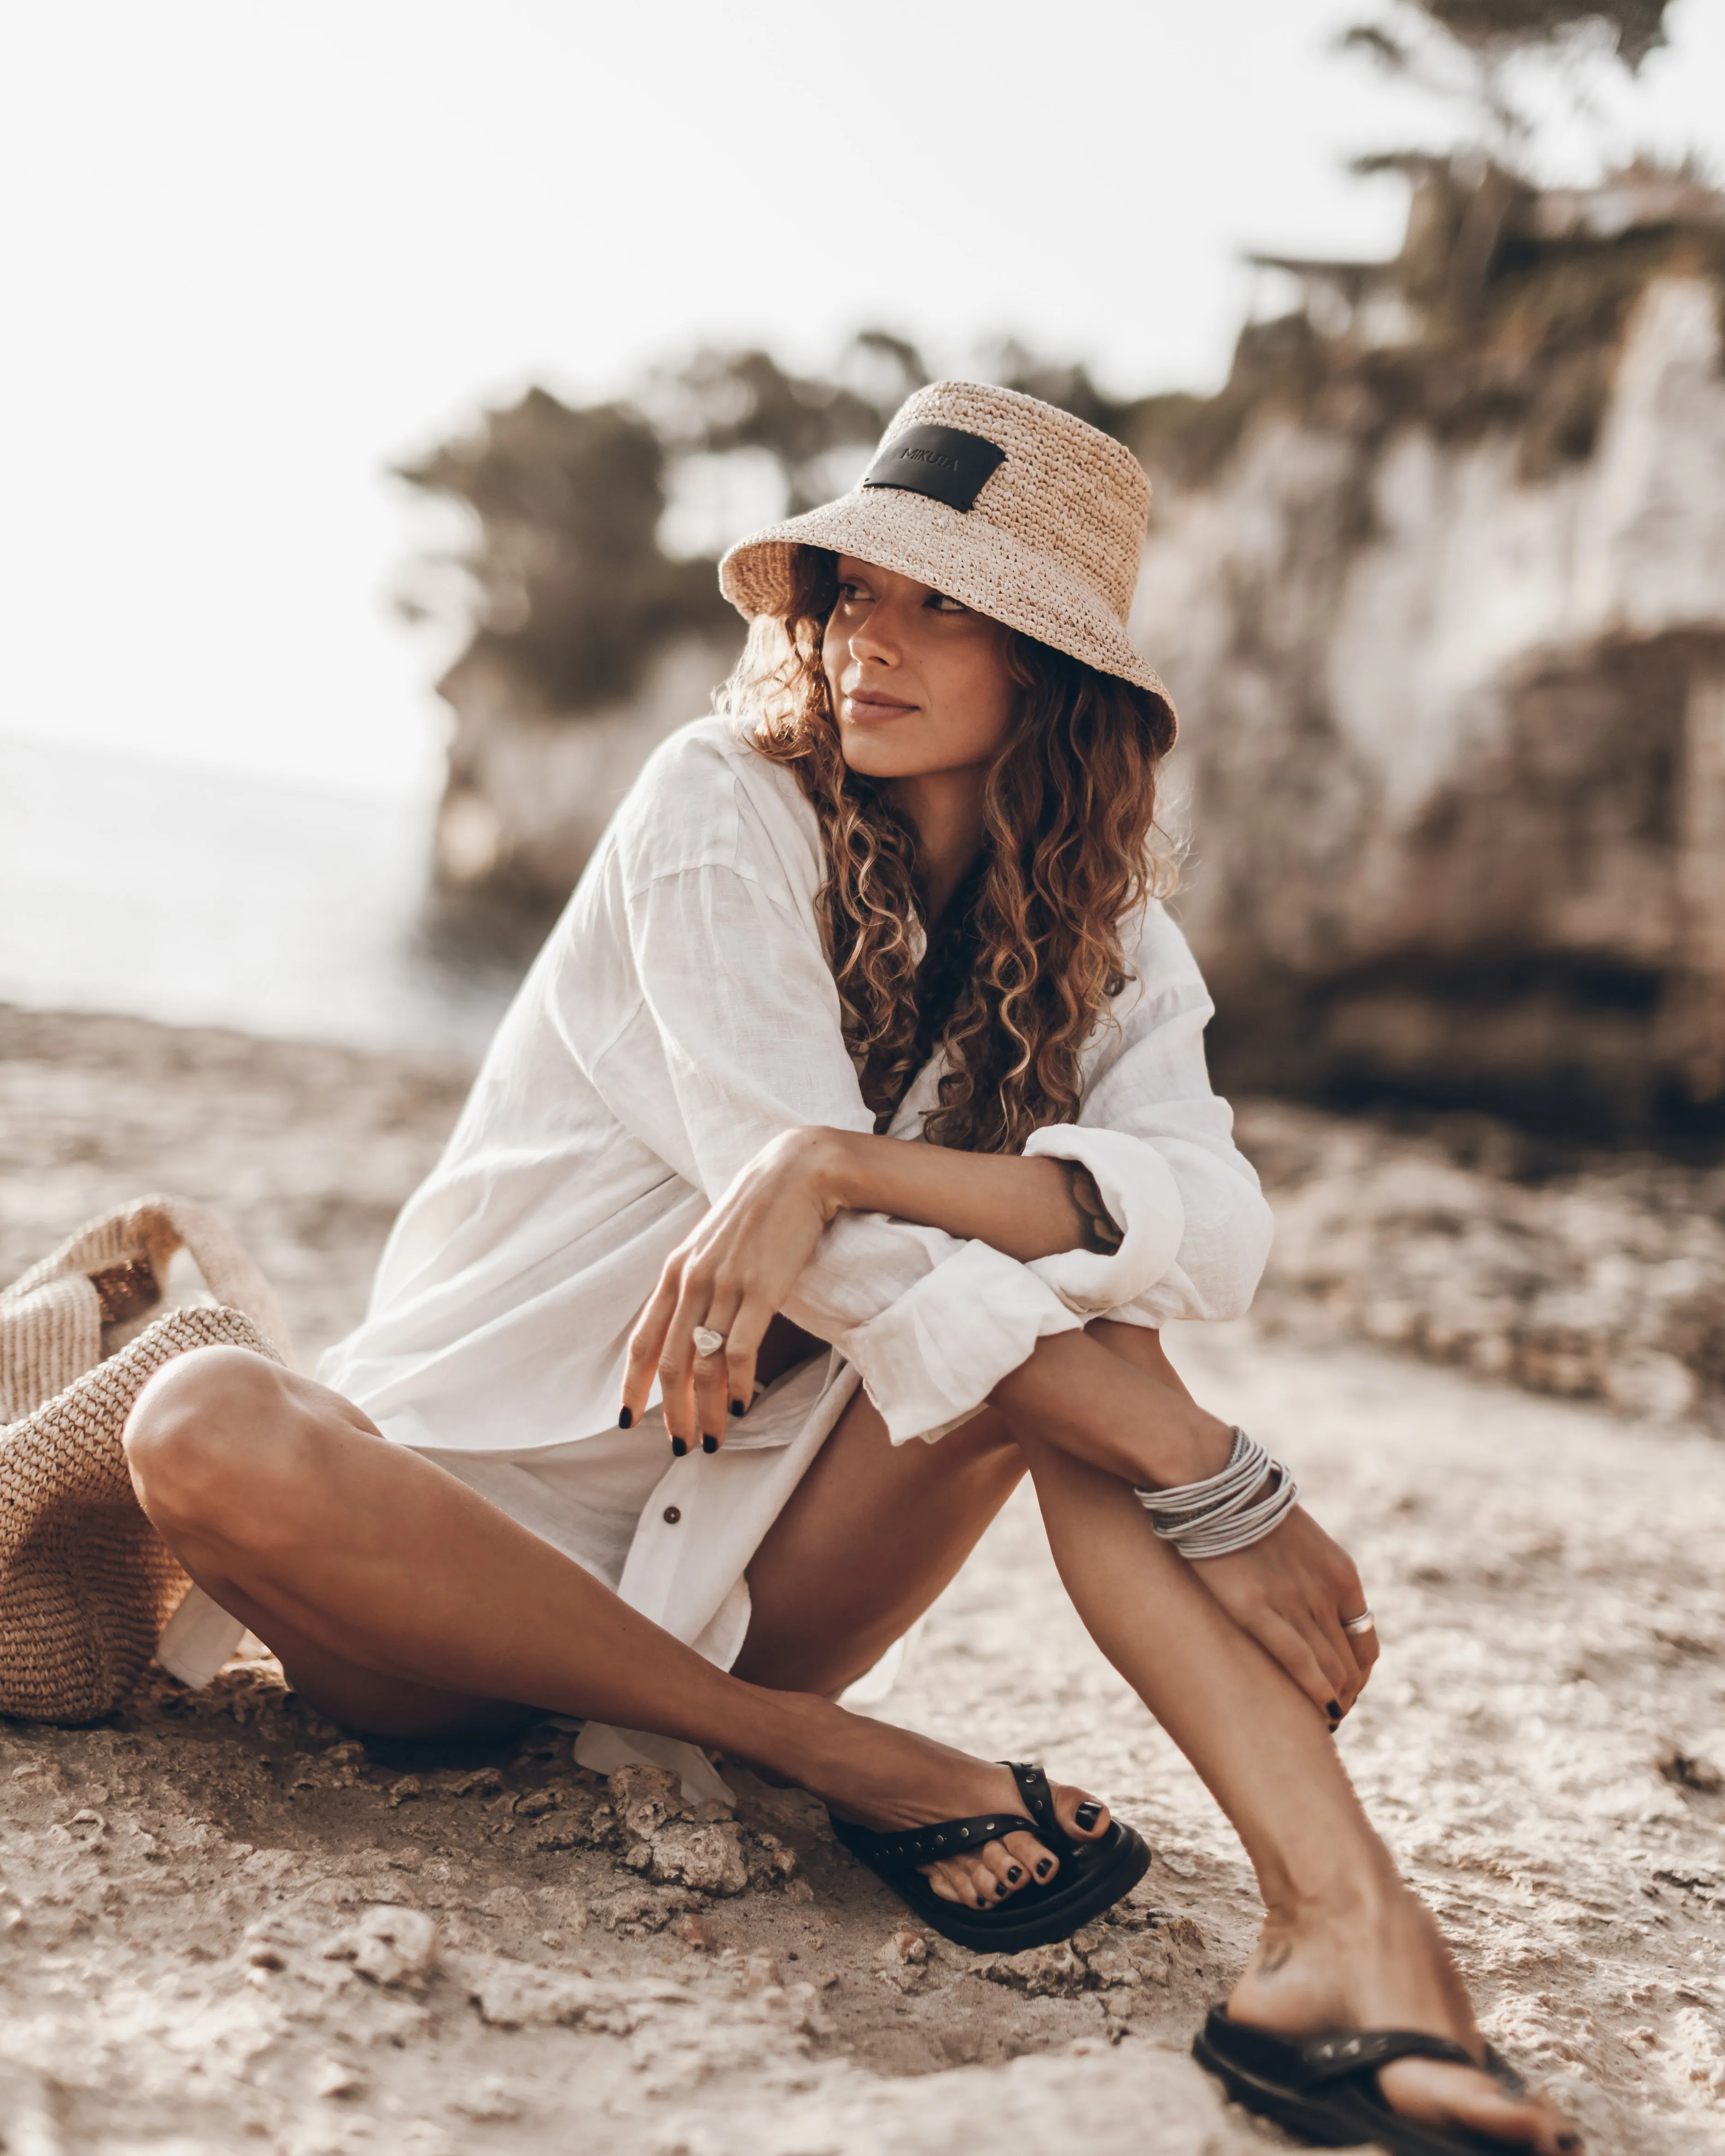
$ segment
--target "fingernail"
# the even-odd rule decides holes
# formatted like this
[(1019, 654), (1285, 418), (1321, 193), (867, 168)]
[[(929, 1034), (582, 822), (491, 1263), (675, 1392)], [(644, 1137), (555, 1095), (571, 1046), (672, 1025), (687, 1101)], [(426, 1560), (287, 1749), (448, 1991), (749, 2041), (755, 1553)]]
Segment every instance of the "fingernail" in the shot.
[(1342, 1709), (1338, 1702), (1333, 1699), (1327, 1703), (1327, 1711), (1332, 1720), (1338, 1721), (1342, 1717)]
[(671, 1449), (675, 1456), (680, 1458), (686, 1454), (688, 1448), (686, 1441), (679, 1437), (673, 1435), (670, 1440)]
[(1022, 1876), (1022, 1868), (1016, 1865), (1009, 1866), (1007, 1876), (1010, 1882), (1016, 1883)]
[(633, 1412), (629, 1407), (625, 1406), (621, 1409), (619, 1418), (619, 1428), (626, 1430), (631, 1427), (634, 1420)]
[(1004, 1882), (998, 1882), (995, 1890), (997, 1898), (1005, 1896), (1009, 1891), (1008, 1886)]
[(1045, 1858), (1038, 1861), (1034, 1868), (1038, 1877), (1046, 1876), (1051, 1868), (1051, 1859)]
[(1559, 2149), (1568, 2151), (1579, 2148), (1581, 2145), (1580, 2136), (1574, 2133), (1566, 2133), (1557, 2136), (1556, 2145)]
[(732, 1417), (741, 1417), (746, 1413), (745, 1404), (742, 1400), (733, 1399), (730, 1403), (730, 1412)]
[(1101, 1807), (1098, 1802), (1087, 1800), (1078, 1807), (1075, 1815), (1076, 1826), (1082, 1831), (1089, 1831), (1095, 1825), (1101, 1814)]
[(709, 1434), (704, 1434), (701, 1441), (703, 1452), (709, 1455), (716, 1453), (719, 1448), (719, 1441), (717, 1438)]

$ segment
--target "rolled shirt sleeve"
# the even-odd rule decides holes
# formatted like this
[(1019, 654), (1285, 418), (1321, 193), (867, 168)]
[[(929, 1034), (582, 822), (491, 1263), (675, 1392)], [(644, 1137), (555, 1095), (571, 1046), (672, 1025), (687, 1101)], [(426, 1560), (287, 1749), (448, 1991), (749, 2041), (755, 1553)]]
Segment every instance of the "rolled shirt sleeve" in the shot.
[(1232, 1108), (1209, 1085), (1203, 1037), (1214, 1008), (1183, 936), (1159, 905), (1151, 904), (1127, 947), (1135, 973), (1086, 1055), (1082, 1100), (1076, 1122), (1034, 1132), (1024, 1151), (1073, 1158), (1088, 1168), (1123, 1240), (1120, 1250), (1102, 1257), (1076, 1250), (1036, 1261), (1032, 1269), (1087, 1320), (1099, 1316), (1156, 1328), (1173, 1319), (1219, 1320), (1240, 1317), (1249, 1307), (1270, 1253), (1274, 1223), (1255, 1170), (1234, 1142)]

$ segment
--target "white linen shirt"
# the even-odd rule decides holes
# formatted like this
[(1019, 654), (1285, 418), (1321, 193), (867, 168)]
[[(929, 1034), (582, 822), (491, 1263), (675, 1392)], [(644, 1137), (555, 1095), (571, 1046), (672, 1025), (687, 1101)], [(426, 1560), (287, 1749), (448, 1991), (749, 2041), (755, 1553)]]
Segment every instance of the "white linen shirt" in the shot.
[[(519, 1452), (615, 1430), (627, 1341), (667, 1258), (749, 1158), (784, 1130), (812, 1124), (871, 1132), (814, 911), (824, 863), (815, 816), (792, 773), (747, 747), (728, 721), (711, 717), (684, 728), (655, 753), (620, 808), (501, 1027), (442, 1158), (402, 1213), (383, 1253), (367, 1318), (319, 1368), (391, 1439), (429, 1452)], [(1127, 942), (1135, 975), (1084, 1055), (1079, 1122), (1037, 1131), (1025, 1149), (1082, 1160), (1123, 1235), (1119, 1250), (1018, 1263), (987, 1246), (878, 1214), (841, 1214), (827, 1229), (785, 1306), (788, 1317), (834, 1349), (823, 1379), (771, 1392), (728, 1430), (723, 1454), (670, 1463), (662, 1425), (641, 1434), (666, 1459), (665, 1477), (641, 1514), (619, 1589), (631, 1604), (728, 1666), (747, 1621), (742, 1571), (860, 1377), (894, 1442), (937, 1436), (973, 1412), (1043, 1337), (1106, 1315), (1139, 1324), (1236, 1316), (1249, 1304), (1268, 1251), (1271, 1224), (1253, 1170), (1231, 1142), (1231, 1111), (1209, 1086), (1201, 1040), (1212, 1004), (1178, 930), (1153, 903)], [(938, 1059), (921, 1072), (893, 1121), (892, 1135), (916, 1141), (941, 1075)]]

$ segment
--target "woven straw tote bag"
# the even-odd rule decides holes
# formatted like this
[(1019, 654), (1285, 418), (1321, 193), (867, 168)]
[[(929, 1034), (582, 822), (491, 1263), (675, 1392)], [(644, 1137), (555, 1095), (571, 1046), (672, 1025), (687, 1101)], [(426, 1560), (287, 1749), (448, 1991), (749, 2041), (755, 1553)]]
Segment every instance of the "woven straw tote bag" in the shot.
[[(288, 1333), (275, 1296), (249, 1255), (213, 1214), (186, 1200), (152, 1196), (92, 1222), (0, 1294), (0, 1714), (70, 1724), (104, 1716), (129, 1694), (188, 1591), (204, 1602), (136, 1502), (121, 1442), (126, 1416), (147, 1378), (172, 1357), (203, 1345), (234, 1344), (288, 1363)], [(170, 1260), (183, 1249), (195, 1263), (209, 1296), (151, 1318), (167, 1297)]]

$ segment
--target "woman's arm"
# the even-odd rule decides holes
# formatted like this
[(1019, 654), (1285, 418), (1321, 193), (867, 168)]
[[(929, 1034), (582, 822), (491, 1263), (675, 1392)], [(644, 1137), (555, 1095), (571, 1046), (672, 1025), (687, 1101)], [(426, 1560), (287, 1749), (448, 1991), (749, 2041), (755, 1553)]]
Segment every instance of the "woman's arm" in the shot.
[(982, 1242), (1022, 1263), (1077, 1249), (1101, 1254), (1118, 1247), (1121, 1231), (1108, 1214), (1091, 1173), (1080, 1163), (1052, 1158), (974, 1153), (836, 1129), (814, 1129), (803, 1134), (809, 1145), (807, 1168), (826, 1209), (880, 1213), (942, 1230), (962, 1240)]
[[(694, 1233), (673, 1253), (631, 1341), (623, 1406), (630, 1418), (645, 1406), (657, 1366), (668, 1428), (681, 1444), (720, 1445), (727, 1413), (742, 1412), (752, 1394), (757, 1355), (768, 1327), (845, 1192), (868, 1205), (907, 1201), (927, 1219), (952, 1218), (967, 1236), (989, 1229), (992, 1209), (1024, 1191), (1047, 1240), (1058, 1235), (1062, 1190), (1034, 1171), (1058, 1163), (968, 1157), (893, 1139), (852, 1139), (835, 1152), (819, 1130), (784, 1133), (745, 1168)], [(987, 1396), (1009, 1422), (1138, 1487), (1178, 1486), (1218, 1472), (1232, 1451), (1232, 1428), (1195, 1404), (1160, 1357), (1147, 1354), (1142, 1331), (1105, 1323), (1044, 1338)], [(1271, 1536), (1235, 1557), (1205, 1563), (1206, 1584), (1233, 1614), (1284, 1666), (1319, 1707), (1350, 1704), (1362, 1675), (1339, 1625), (1364, 1604), (1352, 1562), (1298, 1507)], [(697, 1359), (691, 1335), (701, 1325), (725, 1336), (722, 1353)]]
[[(828, 1225), (842, 1212), (886, 1213), (993, 1247), (1021, 1263), (1071, 1249), (1102, 1246), (1084, 1203), (1085, 1173), (1064, 1160), (970, 1154), (890, 1138), (815, 1127), (783, 1134), (748, 1163), (690, 1238), (672, 1254), (631, 1340), (622, 1404), (630, 1420), (644, 1410), (657, 1373), (669, 1430), (686, 1443), (721, 1443), (727, 1419), (752, 1399), (760, 1343)], [(1035, 1382), (1015, 1372), (1004, 1383), (1034, 1398), (1035, 1410), (1075, 1454), (1140, 1485), (1170, 1486), (1218, 1471), (1231, 1450), (1231, 1430), (1178, 1390), (1156, 1383), (1074, 1332), (1059, 1363), (1064, 1377), (1050, 1385), (1046, 1359)], [(691, 1349), (697, 1326), (724, 1336), (724, 1353), (699, 1359)]]

